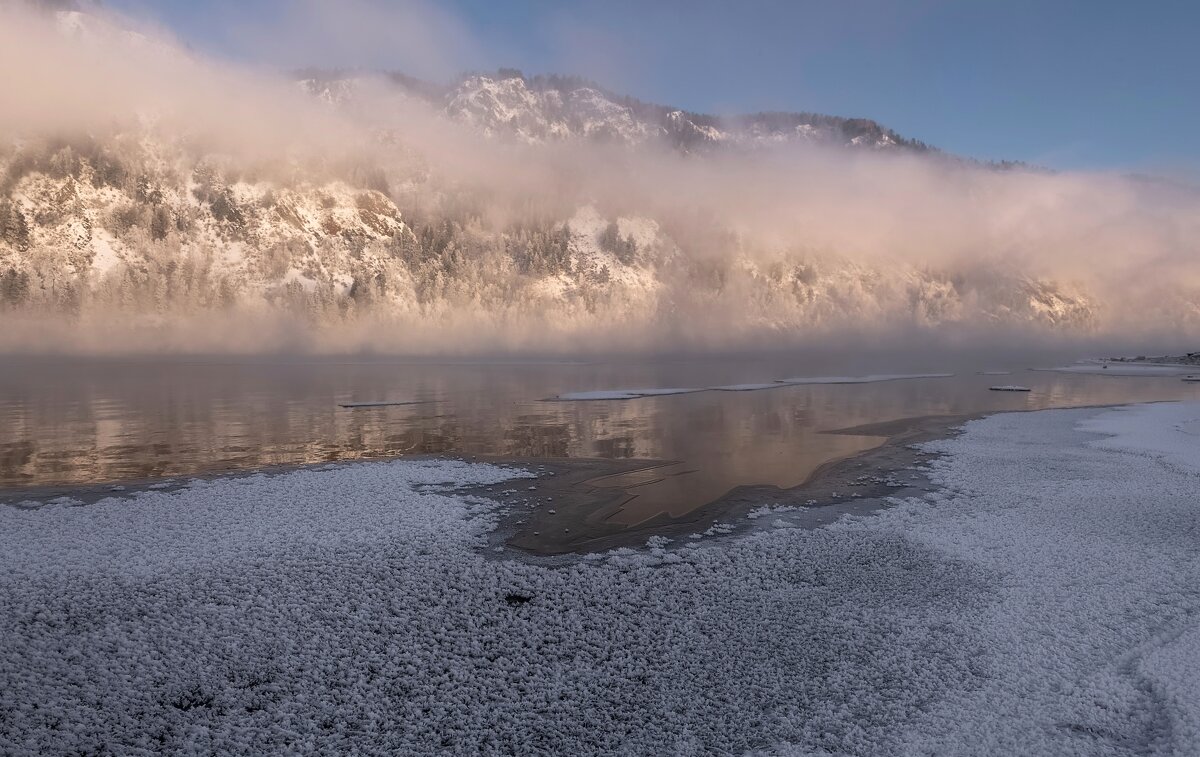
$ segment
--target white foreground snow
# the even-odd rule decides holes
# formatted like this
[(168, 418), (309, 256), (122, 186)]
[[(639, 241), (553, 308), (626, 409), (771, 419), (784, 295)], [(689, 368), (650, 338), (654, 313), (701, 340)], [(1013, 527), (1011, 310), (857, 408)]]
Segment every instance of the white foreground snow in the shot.
[(1200, 486), (1200, 403), (999, 415), (969, 424), (961, 437), (927, 445), (944, 453), (930, 473), (945, 490), (874, 515), (815, 530), (766, 528), (746, 537), (653, 544), (548, 568), (484, 550), (497, 505), (447, 492), (454, 485), (490, 484), (525, 473), (489, 465), (454, 462), (387, 462), (215, 481), (83, 506), (0, 508), (0, 754), (186, 752), (676, 754), (716, 753), (1033, 755), (1194, 754), (1200, 751), (1200, 553), (1195, 549)]
[(978, 658), (979, 685), (944, 697), (928, 715), (910, 724), (908, 743), (914, 753), (933, 753), (939, 744), (963, 742), (947, 752), (961, 754), (1198, 754), (1200, 750), (1200, 563), (1196, 537), (1200, 516), (1200, 403), (1165, 403), (1104, 410), (1068, 410), (997, 416), (969, 424), (965, 437), (926, 445), (951, 454), (933, 464), (933, 478), (951, 493), (935, 499), (932, 508), (907, 506), (890, 512), (872, 528), (887, 527), (949, 559), (959, 559), (992, 572), (994, 600), (987, 610), (963, 621), (986, 652)]

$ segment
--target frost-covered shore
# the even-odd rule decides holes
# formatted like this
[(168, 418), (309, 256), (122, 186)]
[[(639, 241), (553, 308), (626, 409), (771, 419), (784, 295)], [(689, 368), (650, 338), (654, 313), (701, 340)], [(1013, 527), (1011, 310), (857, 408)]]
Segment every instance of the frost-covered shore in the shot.
[(529, 474), (499, 466), (451, 461), (397, 461), (206, 481), (173, 492), (151, 491), (80, 507), (0, 508), (0, 754), (115, 752), (633, 753), (962, 754), (1195, 754), (1200, 747), (1200, 558), (1195, 547), (1200, 490), (1200, 402), (1000, 415), (969, 423), (961, 436), (925, 445), (944, 454), (931, 465), (938, 493), (816, 530), (770, 527), (736, 538), (688, 540), (580, 558), (551, 568), (485, 550), (498, 505), (454, 492)]

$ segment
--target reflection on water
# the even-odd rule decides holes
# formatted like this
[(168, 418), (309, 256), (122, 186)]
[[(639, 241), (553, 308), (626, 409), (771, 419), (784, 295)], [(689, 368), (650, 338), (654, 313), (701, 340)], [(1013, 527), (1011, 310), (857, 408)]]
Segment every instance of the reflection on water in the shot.
[[(678, 516), (742, 484), (797, 485), (819, 464), (881, 443), (879, 438), (824, 434), (820, 431), (914, 416), (1200, 397), (1200, 386), (1169, 378), (1136, 379), (1019, 371), (1002, 381), (1031, 387), (1029, 395), (986, 391), (997, 379), (973, 373), (984, 365), (961, 369), (956, 377), (858, 385), (808, 385), (750, 392), (712, 392), (609, 402), (547, 402), (542, 399), (562, 392), (635, 386), (710, 385), (770, 380), (786, 376), (830, 373), (794, 362), (607, 364), (471, 364), (297, 363), (289, 364), (17, 361), (9, 357), (0, 368), (0, 488), (112, 481), (390, 455), (446, 453), (536, 457), (644, 458), (676, 463), (598, 483), (632, 488), (636, 500), (613, 518), (630, 525), (662, 511)], [(417, 404), (345, 409), (339, 402), (421, 401)]]

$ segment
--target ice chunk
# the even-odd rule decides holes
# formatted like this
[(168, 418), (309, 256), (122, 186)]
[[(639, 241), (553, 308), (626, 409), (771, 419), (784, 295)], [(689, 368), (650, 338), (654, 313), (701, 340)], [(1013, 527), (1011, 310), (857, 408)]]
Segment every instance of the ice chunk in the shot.
[(927, 374), (885, 374), (860, 376), (804, 377), (781, 379), (777, 383), (792, 385), (815, 384), (856, 384), (931, 378), (944, 378), (953, 377), (953, 373), (929, 373)]
[(748, 383), (718, 386), (710, 387), (711, 390), (718, 391), (752, 391), (779, 388), (786, 385), (777, 381), (766, 383)]
[(625, 400), (657, 396), (662, 396), (693, 393), (704, 390), (700, 388), (644, 388), (642, 389), (623, 389), (571, 392), (558, 395), (551, 399), (567, 401), (620, 400)]

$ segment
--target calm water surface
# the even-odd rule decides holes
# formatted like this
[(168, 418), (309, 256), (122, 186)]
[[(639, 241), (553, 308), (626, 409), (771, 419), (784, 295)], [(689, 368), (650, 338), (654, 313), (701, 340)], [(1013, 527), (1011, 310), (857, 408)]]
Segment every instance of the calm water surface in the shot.
[[(744, 484), (798, 485), (820, 464), (882, 443), (880, 438), (823, 434), (828, 430), (907, 417), (1174, 399), (1200, 399), (1200, 386), (1171, 378), (1125, 378), (1025, 371), (1026, 365), (924, 363), (904, 366), (815, 366), (801, 359), (598, 364), (245, 362), (194, 360), (184, 362), (4, 360), (0, 367), (0, 489), (109, 482), (382, 456), (437, 453), (540, 458), (635, 458), (675, 462), (649, 472), (596, 483), (634, 487), (639, 505), (617, 514), (632, 524), (661, 512), (679, 516)], [(806, 385), (750, 392), (709, 392), (622, 401), (563, 402), (544, 399), (563, 392), (597, 389), (718, 385), (808, 375), (853, 375), (867, 373), (954, 372), (955, 377), (857, 385)], [(419, 401), (414, 405), (344, 409), (339, 402)], [(986, 387), (1009, 382), (1031, 387), (1029, 394), (991, 393)], [(1012, 368), (1011, 376), (976, 375), (977, 370)]]

